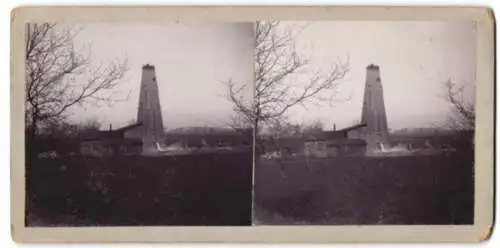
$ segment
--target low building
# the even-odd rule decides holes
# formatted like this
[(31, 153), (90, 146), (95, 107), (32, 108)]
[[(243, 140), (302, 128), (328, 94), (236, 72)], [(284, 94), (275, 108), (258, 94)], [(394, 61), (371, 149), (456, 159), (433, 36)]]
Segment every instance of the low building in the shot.
[(346, 140), (312, 140), (306, 141), (304, 147), (305, 151), (305, 155), (311, 157), (319, 157), (326, 158), (324, 157), (347, 156), (363, 156), (366, 152), (366, 141), (359, 139), (348, 139)]
[(261, 136), (260, 139), (256, 145), (256, 149), (258, 149), (258, 153), (263, 155), (270, 154), (279, 154), (280, 157), (295, 157), (302, 154), (304, 152), (304, 148), (305, 140), (303, 136), (299, 136), (279, 137), (279, 138), (268, 136)]
[(142, 153), (142, 140), (138, 138), (127, 138), (126, 133), (142, 125), (140, 124), (133, 124), (114, 130), (99, 131), (88, 133), (81, 137), (80, 148), (81, 155), (100, 157), (122, 155), (138, 155)]
[(180, 144), (186, 148), (221, 147), (248, 147), (252, 146), (252, 129), (242, 130), (227, 130), (206, 128), (202, 130), (176, 131), (167, 132), (164, 141), (165, 145)]
[(304, 155), (310, 157), (317, 157), (321, 158), (341, 156), (360, 156), (365, 155), (367, 145), (366, 140), (356, 137), (357, 130), (364, 128), (367, 125), (359, 124), (341, 130), (325, 131), (308, 134), (306, 137), (304, 145)]

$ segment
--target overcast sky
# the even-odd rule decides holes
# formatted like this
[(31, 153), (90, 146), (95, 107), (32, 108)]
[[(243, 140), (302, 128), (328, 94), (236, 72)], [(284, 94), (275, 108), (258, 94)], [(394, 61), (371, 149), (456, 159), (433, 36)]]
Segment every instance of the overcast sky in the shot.
[(349, 125), (361, 119), (361, 107), (365, 84), (366, 66), (371, 63), (378, 64), (380, 68), (389, 128), (424, 127), (443, 121), (449, 111), (448, 106), (439, 96), (442, 92), (440, 83), (450, 78), (460, 84), (467, 84), (468, 97), (473, 96), (475, 75), (476, 45), (475, 24), (470, 22), (382, 22), (329, 21), (331, 22), (310, 22), (298, 38), (296, 46), (309, 55), (314, 66), (321, 67), (349, 57), (351, 73), (342, 86), (343, 98), (352, 95), (350, 101), (333, 107), (322, 107), (294, 108), (288, 115), (297, 122), (309, 122), (320, 119), (328, 127), (333, 126), (333, 121), (340, 127)]
[(164, 124), (167, 129), (183, 126), (194, 126), (217, 125), (226, 122), (232, 106), (223, 96), (225, 88), (221, 81), (232, 77), (234, 82), (240, 84), (251, 84), (253, 76), (253, 23), (210, 23), (182, 25), (178, 24), (161, 24), (157, 25), (145, 24), (102, 24), (86, 24), (84, 28), (75, 41), (75, 46), (80, 47), (90, 43), (92, 51), (92, 64), (96, 64), (127, 56), (129, 65), (129, 70), (125, 76), (126, 80), (116, 89), (123, 93), (130, 92), (129, 101), (117, 104), (110, 108), (106, 107), (81, 109), (76, 109), (72, 119), (78, 121), (84, 121), (91, 118), (98, 119), (106, 128), (110, 122), (115, 127), (125, 125), (136, 118), (142, 67), (145, 63), (149, 63), (155, 66), (158, 84)]
[[(345, 127), (361, 119), (361, 106), (365, 82), (366, 66), (372, 62), (380, 67), (389, 127), (393, 129), (409, 127), (423, 127), (442, 122), (448, 113), (448, 105), (438, 96), (442, 93), (440, 83), (449, 78), (460, 84), (468, 84), (467, 90), (472, 97), (475, 77), (475, 26), (471, 22), (380, 22), (331, 21), (327, 22), (310, 22), (296, 40), (298, 49), (310, 58), (312, 67), (324, 68), (330, 64), (350, 57), (350, 73), (343, 84), (340, 98), (351, 97), (349, 101), (335, 106), (310, 106), (306, 109), (299, 107), (291, 109), (287, 114), (296, 123), (309, 123), (319, 119), (329, 128), (335, 122), (338, 127)], [(74, 119), (78, 121), (96, 118), (106, 126), (110, 122), (115, 126), (125, 125), (136, 117), (142, 64), (150, 63), (156, 66), (164, 124), (167, 129), (183, 126), (215, 125), (226, 122), (232, 106), (223, 96), (225, 88), (219, 81), (232, 77), (238, 83), (251, 85), (253, 77), (253, 26), (249, 23), (215, 23), (210, 24), (135, 24), (87, 24), (75, 41), (76, 46), (92, 43), (92, 63), (97, 63), (127, 55), (130, 69), (126, 76), (127, 81), (118, 88), (123, 92), (131, 92), (130, 101), (118, 104), (111, 108), (93, 108), (75, 110)], [(287, 25), (296, 23), (282, 23)]]

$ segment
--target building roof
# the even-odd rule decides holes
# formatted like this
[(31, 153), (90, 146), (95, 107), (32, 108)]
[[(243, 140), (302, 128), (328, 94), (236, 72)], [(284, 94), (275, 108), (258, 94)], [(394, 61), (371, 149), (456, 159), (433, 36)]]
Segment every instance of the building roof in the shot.
[(82, 135), (81, 139), (86, 141), (91, 140), (115, 139), (119, 139), (124, 138), (123, 136), (123, 132), (131, 129), (136, 128), (142, 125), (142, 123), (138, 123), (129, 125), (113, 130), (104, 130), (87, 133)]
[(366, 124), (364, 123), (360, 124), (359, 124), (344, 128), (337, 131), (338, 132), (347, 132), (357, 129), (364, 127), (366, 127)]
[(136, 124), (131, 124), (117, 129), (113, 131), (125, 131), (138, 127), (142, 125), (142, 123), (134, 123)]
[(355, 130), (366, 126), (366, 124), (359, 124), (355, 125), (338, 130), (332, 131), (324, 131), (320, 132), (312, 133), (307, 136), (306, 137), (306, 141), (322, 141), (340, 139), (346, 139), (347, 137), (347, 132)]

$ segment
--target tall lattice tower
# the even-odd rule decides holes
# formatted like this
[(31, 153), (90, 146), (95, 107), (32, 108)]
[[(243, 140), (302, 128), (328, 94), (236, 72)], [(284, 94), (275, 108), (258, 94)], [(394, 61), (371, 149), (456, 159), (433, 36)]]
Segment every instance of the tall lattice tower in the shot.
[(136, 135), (143, 139), (143, 151), (146, 152), (155, 150), (155, 143), (158, 142), (160, 143), (164, 136), (164, 131), (159, 94), (159, 90), (157, 80), (155, 73), (155, 66), (147, 64), (142, 67), (142, 74), (141, 85), (137, 117), (137, 122), (142, 124), (142, 126), (136, 130)]
[(367, 150), (368, 152), (379, 149), (387, 148), (390, 146), (387, 119), (384, 101), (383, 89), (380, 77), (380, 68), (376, 65), (371, 64), (367, 66), (366, 79), (361, 121), (362, 123), (367, 124), (363, 131), (363, 137), (367, 143)]

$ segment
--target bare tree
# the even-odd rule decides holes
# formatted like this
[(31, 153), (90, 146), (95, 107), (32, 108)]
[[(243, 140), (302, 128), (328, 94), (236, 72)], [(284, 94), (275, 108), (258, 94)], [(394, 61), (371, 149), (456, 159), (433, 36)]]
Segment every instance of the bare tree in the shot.
[(237, 111), (233, 111), (235, 112), (230, 116), (228, 126), (233, 129), (246, 129), (250, 128), (251, 130), (253, 121), (251, 118), (251, 115), (245, 115)]
[(43, 128), (40, 128), (39, 132), (36, 134), (39, 136), (47, 138), (73, 138), (77, 136), (78, 132), (78, 125), (69, 123), (59, 119), (51, 119), (50, 121), (48, 120), (43, 123)]
[(309, 103), (335, 102), (340, 82), (349, 72), (348, 63), (336, 63), (331, 66), (330, 70), (325, 73), (318, 69), (309, 67), (309, 59), (298, 53), (295, 44), (296, 37), (304, 28), (282, 26), (279, 21), (257, 21), (255, 25), (255, 71), (254, 75), (255, 87), (254, 100), (253, 104), (245, 104), (242, 94), (245, 86), (237, 87), (231, 79), (227, 83), (227, 98), (233, 103), (235, 111), (253, 121), (254, 127), (259, 132), (261, 125), (270, 124), (283, 115), (292, 107)]
[(276, 118), (270, 123), (266, 126), (266, 130), (262, 132), (264, 132), (272, 137), (279, 139), (280, 138), (294, 137), (298, 137), (301, 133), (300, 127), (298, 124), (294, 124), (290, 122), (287, 118), (283, 117), (279, 118)]
[(235, 113), (245, 119), (251, 121), (257, 135), (267, 126), (273, 126), (283, 117), (290, 108), (297, 106), (304, 106), (308, 103), (314, 104), (329, 103), (334, 103), (339, 100), (337, 96), (341, 80), (345, 78), (349, 71), (348, 61), (333, 63), (327, 72), (310, 66), (309, 59), (299, 53), (296, 47), (296, 39), (304, 27), (296, 27), (283, 25), (278, 21), (257, 21), (255, 25), (255, 70), (254, 77), (255, 87), (253, 104), (245, 102), (243, 95), (246, 86), (238, 86), (231, 80), (225, 81), (227, 88), (226, 97), (233, 104)]
[[(333, 104), (339, 101), (338, 93), (341, 82), (349, 72), (348, 61), (334, 63), (325, 71), (311, 65), (310, 59), (302, 55), (296, 47), (296, 38), (306, 28), (288, 25), (284, 25), (278, 21), (257, 21), (255, 25), (254, 76), (254, 97), (253, 102), (247, 102), (244, 96), (246, 91), (245, 86), (238, 86), (231, 80), (226, 81), (226, 97), (233, 105), (234, 111), (239, 118), (253, 124), (257, 156), (266, 150), (266, 146), (277, 147), (278, 151), (281, 150), (280, 142), (275, 136), (262, 134), (264, 130), (274, 129), (282, 127), (288, 128), (288, 125), (283, 125), (287, 111), (296, 106), (306, 107), (307, 104)], [(278, 161), (280, 165), (280, 171), (283, 177), (283, 164)]]
[(102, 125), (101, 124), (97, 119), (90, 119), (86, 121), (77, 125), (78, 127), (79, 132), (87, 132), (89, 131), (93, 132), (98, 131), (100, 130)]
[(473, 100), (469, 101), (464, 97), (465, 89), (465, 85), (459, 85), (454, 83), (450, 80), (448, 80), (443, 83), (444, 93), (443, 97), (449, 104), (451, 108), (451, 113), (448, 119), (449, 125), (452, 129), (457, 130), (475, 130), (475, 104)]
[(308, 125), (304, 125), (302, 128), (302, 133), (305, 134), (309, 134), (323, 131), (323, 123), (319, 120), (317, 120), (312, 123)]
[(98, 120), (92, 119), (79, 123), (73, 124), (75, 123), (70, 123), (64, 120), (58, 119), (52, 119), (44, 122), (43, 128), (40, 129), (37, 135), (42, 136), (49, 138), (76, 138), (80, 135), (84, 135), (88, 133), (99, 131), (101, 125)]
[(34, 24), (30, 22), (27, 27), (25, 50), (26, 88), (26, 123), (28, 139), (32, 141), (44, 124), (64, 119), (71, 108), (88, 104), (94, 104), (111, 103), (120, 99), (113, 90), (124, 76), (128, 68), (126, 59), (113, 61), (106, 64), (90, 65), (90, 53), (86, 54), (83, 49), (78, 51), (74, 50), (74, 39), (81, 29), (70, 26), (64, 26), (52, 23)]

